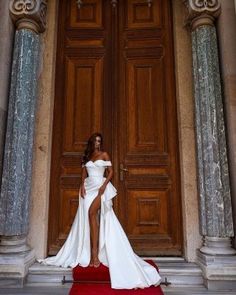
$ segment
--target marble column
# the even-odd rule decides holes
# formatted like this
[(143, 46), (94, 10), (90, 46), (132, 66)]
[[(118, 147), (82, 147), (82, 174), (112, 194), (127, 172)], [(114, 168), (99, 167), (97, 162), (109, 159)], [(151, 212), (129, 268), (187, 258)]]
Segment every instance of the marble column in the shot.
[[(233, 260), (235, 264), (235, 249), (232, 248), (232, 238), (234, 235), (232, 215), (232, 209), (230, 189), (224, 116), (218, 53), (216, 29), (214, 23), (215, 19), (219, 16), (221, 7), (219, 0), (185, 0), (184, 2), (187, 8), (187, 22), (191, 30), (193, 66), (195, 109), (195, 121), (197, 148), (198, 179), (200, 212), (200, 232), (203, 237), (203, 245), (198, 253), (198, 261), (202, 268), (206, 284), (210, 288), (219, 288), (234, 285), (234, 281), (236, 277), (236, 268), (230, 264)], [(219, 284), (219, 275), (222, 275), (221, 280), (225, 283)]]
[(40, 39), (39, 34), (45, 30), (45, 18), (47, 5), (45, 0), (10, 0), (9, 5), (11, 17), (16, 26), (13, 54), (7, 124), (6, 138), (4, 154), (3, 171), (0, 202), (0, 284), (7, 284), (8, 279), (13, 284), (21, 284), (27, 273), (28, 266), (34, 261), (34, 252), (27, 246), (26, 239), (28, 231), (31, 181), (34, 131), (35, 114), (37, 103), (37, 86), (40, 46)]

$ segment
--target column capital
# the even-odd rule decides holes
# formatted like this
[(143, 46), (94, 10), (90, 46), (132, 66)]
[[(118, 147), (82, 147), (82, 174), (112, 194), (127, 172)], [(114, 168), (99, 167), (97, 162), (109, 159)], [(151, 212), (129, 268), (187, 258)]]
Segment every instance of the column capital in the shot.
[(41, 33), (45, 31), (46, 23), (47, 0), (10, 0), (9, 8), (12, 19), (16, 26), (18, 30), (26, 28), (32, 30), (37, 33)]
[(219, 0), (182, 0), (187, 9), (187, 11), (186, 24), (190, 25), (191, 29), (192, 30), (196, 29), (198, 26), (205, 25), (209, 25), (213, 26), (214, 24), (215, 19), (220, 15), (221, 5)]

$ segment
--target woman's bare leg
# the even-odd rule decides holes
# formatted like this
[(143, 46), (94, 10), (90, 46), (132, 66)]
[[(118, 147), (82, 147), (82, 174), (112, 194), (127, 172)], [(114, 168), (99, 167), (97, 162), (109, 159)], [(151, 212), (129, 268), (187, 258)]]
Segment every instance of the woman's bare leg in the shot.
[(101, 264), (100, 263), (98, 256), (98, 251), (99, 231), (99, 226), (97, 220), (97, 215), (99, 208), (100, 210), (101, 202), (101, 196), (98, 195), (93, 201), (89, 209), (89, 217), (90, 227), (91, 247), (91, 260), (90, 265), (92, 264), (96, 267), (97, 267)]

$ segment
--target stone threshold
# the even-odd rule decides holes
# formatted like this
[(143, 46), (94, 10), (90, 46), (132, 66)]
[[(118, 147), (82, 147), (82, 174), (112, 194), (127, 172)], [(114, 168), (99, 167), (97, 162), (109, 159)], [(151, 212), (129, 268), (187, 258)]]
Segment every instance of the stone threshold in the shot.
[[(46, 287), (44, 286), (37, 287), (35, 286), (24, 286), (26, 287), (15, 289), (0, 289), (0, 294), (5, 295), (13, 295), (17, 294), (18, 295), (49, 295), (53, 294), (60, 295), (68, 295), (70, 288), (70, 286), (57, 286), (59, 287), (51, 286)], [(203, 287), (190, 287), (192, 286), (184, 287), (166, 287), (162, 286), (162, 289), (165, 295), (236, 295), (235, 291), (210, 291)]]
[[(152, 259), (158, 265), (162, 279), (172, 284), (169, 286), (203, 286), (203, 281), (201, 269), (194, 263), (190, 263), (186, 262), (183, 258), (167, 257), (142, 257), (145, 259)], [(26, 286), (49, 286), (51, 285), (58, 286), (60, 285), (64, 275), (66, 280), (72, 280), (72, 270), (69, 268), (64, 268), (52, 266), (48, 266), (37, 263), (34, 263), (29, 269), (28, 275), (26, 279)]]

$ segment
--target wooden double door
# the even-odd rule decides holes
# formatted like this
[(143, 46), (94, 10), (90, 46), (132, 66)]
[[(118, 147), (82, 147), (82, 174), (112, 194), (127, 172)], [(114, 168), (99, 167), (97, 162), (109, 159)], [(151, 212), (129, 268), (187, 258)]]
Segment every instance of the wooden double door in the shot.
[(78, 206), (78, 192), (81, 175), (81, 159), (87, 140), (92, 133), (98, 131), (104, 135), (104, 149), (110, 153), (114, 169), (113, 183), (118, 190), (118, 194), (114, 201), (114, 209), (135, 251), (141, 255), (182, 255), (182, 235), (179, 164), (173, 52), (171, 2), (167, 0), (120, 0), (116, 1), (104, 0), (83, 0), (79, 8), (76, 0), (59, 0), (59, 7), (56, 78), (51, 172), (50, 205), (48, 248), (49, 255), (55, 254), (64, 242), (68, 234)]

